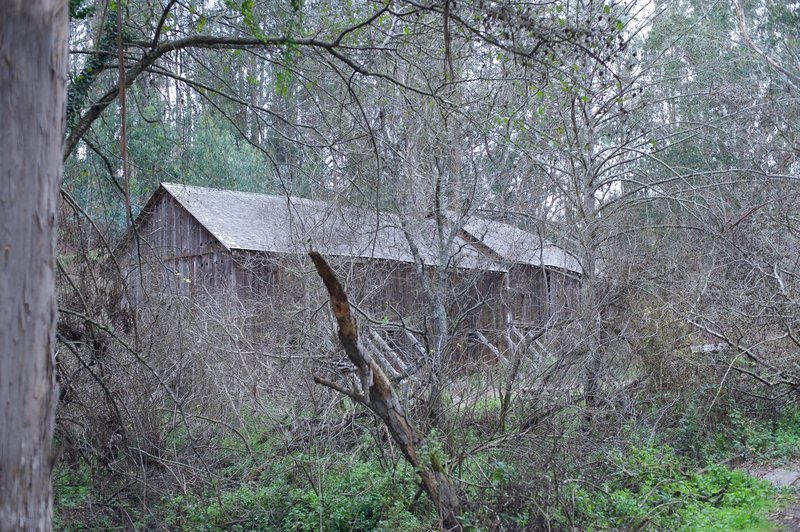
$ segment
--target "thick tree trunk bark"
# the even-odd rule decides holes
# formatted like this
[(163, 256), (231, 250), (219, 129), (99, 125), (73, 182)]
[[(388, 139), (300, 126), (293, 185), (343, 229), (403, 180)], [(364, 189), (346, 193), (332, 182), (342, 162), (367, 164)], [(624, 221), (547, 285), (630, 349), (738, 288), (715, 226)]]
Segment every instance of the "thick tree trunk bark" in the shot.
[(49, 530), (52, 525), (52, 501), (51, 474), (53, 463), (52, 444), (56, 399), (54, 372), (54, 350), (56, 315), (55, 278), (55, 246), (57, 206), (62, 168), (62, 145), (65, 126), (65, 86), (67, 67), (68, 2), (62, 0), (0, 0), (0, 164), (0, 530)]

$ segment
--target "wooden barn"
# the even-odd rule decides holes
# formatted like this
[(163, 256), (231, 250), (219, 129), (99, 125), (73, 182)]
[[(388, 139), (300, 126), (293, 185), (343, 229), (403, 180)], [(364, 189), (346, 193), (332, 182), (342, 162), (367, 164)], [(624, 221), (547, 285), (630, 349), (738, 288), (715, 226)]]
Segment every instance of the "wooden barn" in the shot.
[(426, 271), (431, 280), (437, 265), (446, 264), (449, 313), (466, 337), (488, 339), (511, 327), (539, 328), (569, 311), (578, 299), (581, 269), (577, 260), (563, 249), (508, 224), (473, 217), (454, 229), (452, 243), (446, 247), (439, 245), (433, 221), (422, 216), (416, 223), (400, 220), (393, 215), (303, 199), (162, 183), (147, 203), (121, 245), (121, 257), (132, 299), (139, 300), (148, 293), (235, 293), (241, 300), (302, 299), (304, 295), (295, 280), (313, 277), (307, 251), (314, 249), (331, 259), (356, 307), (376, 321), (415, 323), (424, 318), (427, 300), (417, 272)]

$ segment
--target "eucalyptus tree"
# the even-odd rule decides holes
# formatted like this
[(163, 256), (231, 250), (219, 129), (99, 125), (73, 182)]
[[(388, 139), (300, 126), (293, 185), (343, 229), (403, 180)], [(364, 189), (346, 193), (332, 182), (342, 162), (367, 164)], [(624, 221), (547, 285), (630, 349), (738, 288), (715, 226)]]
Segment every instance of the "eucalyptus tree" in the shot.
[[(796, 93), (800, 90), (800, 60), (798, 56), (798, 46), (800, 46), (796, 32), (800, 16), (797, 5), (785, 3), (757, 2), (753, 5), (745, 5), (738, 0), (731, 0), (741, 41), (789, 87)], [(755, 13), (760, 15), (757, 19)]]
[(52, 440), (57, 397), (54, 356), (56, 315), (55, 266), (58, 190), (62, 165), (60, 156), (64, 123), (64, 107), (68, 3), (47, 0), (27, 2), (13, 0), (2, 3), (3, 18), (0, 22), (0, 42), (4, 55), (0, 70), (0, 113), (4, 117), (0, 129), (0, 189), (0, 245), (2, 252), (0, 275), (0, 420), (3, 428), (0, 438), (0, 530), (50, 530), (52, 526), (52, 499), (51, 474), (56, 458)]

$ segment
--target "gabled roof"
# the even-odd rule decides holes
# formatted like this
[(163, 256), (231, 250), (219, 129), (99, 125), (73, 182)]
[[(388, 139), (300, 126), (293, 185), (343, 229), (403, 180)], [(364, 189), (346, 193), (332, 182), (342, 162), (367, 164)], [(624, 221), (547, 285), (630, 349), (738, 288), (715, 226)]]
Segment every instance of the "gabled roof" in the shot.
[[(165, 192), (171, 196), (229, 250), (243, 250), (301, 254), (313, 249), (327, 255), (382, 259), (413, 263), (414, 259), (399, 219), (395, 215), (368, 210), (342, 207), (335, 204), (291, 197), (239, 192), (168, 183), (163, 183), (151, 199), (148, 206)], [(469, 239), (457, 238), (448, 252), (452, 265), (457, 267), (504, 271), (509, 263), (552, 266), (576, 272), (581, 272), (578, 262), (564, 250), (531, 234), (507, 224), (475, 218), (462, 226)], [(413, 237), (425, 264), (436, 264), (438, 253), (434, 238), (435, 232), (432, 220), (421, 220), (411, 227), (405, 227)], [(478, 240), (492, 250), (491, 256), (481, 252), (470, 240)], [(137, 226), (147, 214), (143, 212), (137, 221)]]
[[(414, 259), (405, 235), (396, 217), (382, 213), (378, 217), (374, 211), (341, 207), (334, 204), (291, 197), (239, 192), (167, 183), (162, 183), (162, 187), (229, 250), (237, 249), (255, 251), (303, 253), (313, 249), (327, 255), (382, 259), (413, 263)], [(456, 242), (447, 255), (453, 258), (453, 265), (464, 268), (498, 269), (496, 265), (490, 264), (474, 250)], [(433, 233), (426, 235), (429, 224), (409, 229), (415, 237), (423, 261), (427, 264), (437, 264), (435, 249), (431, 244)]]
[(572, 254), (562, 248), (531, 233), (508, 224), (481, 218), (473, 217), (463, 225), (463, 230), (471, 237), (478, 240), (508, 262), (539, 266), (554, 267), (574, 272), (583, 272), (579, 262)]

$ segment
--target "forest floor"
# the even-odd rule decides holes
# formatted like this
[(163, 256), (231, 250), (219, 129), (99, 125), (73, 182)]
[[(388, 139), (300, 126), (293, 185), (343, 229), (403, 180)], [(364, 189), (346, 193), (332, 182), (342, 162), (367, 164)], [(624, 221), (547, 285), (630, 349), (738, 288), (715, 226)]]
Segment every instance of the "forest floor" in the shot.
[(775, 524), (777, 530), (788, 532), (800, 531), (800, 462), (794, 462), (774, 467), (762, 464), (746, 464), (745, 469), (752, 475), (770, 481), (775, 487), (789, 492), (779, 508), (769, 516)]

